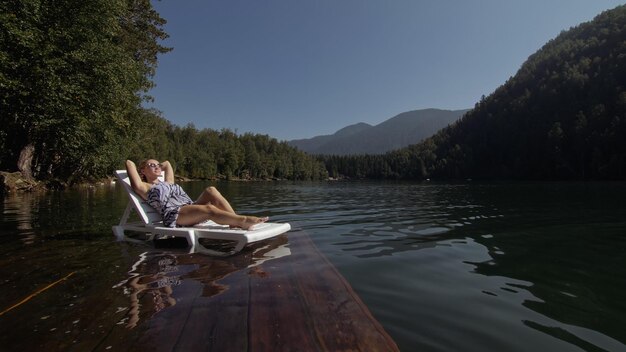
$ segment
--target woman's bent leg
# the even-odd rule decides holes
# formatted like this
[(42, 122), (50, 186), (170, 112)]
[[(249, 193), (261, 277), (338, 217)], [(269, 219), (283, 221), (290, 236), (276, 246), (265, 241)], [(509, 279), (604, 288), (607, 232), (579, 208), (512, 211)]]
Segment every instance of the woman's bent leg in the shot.
[(219, 224), (228, 225), (248, 229), (254, 225), (268, 220), (268, 217), (260, 218), (252, 216), (246, 216), (240, 215), (223, 210), (211, 204), (206, 205), (186, 205), (181, 207), (178, 215), (177, 224), (183, 226), (191, 226), (207, 220), (211, 220)]
[(211, 186), (205, 189), (196, 201), (196, 204), (200, 204), (203, 205), (207, 204), (211, 204), (222, 210), (229, 212), (234, 214), (235, 212), (229, 203), (221, 194), (215, 187)]

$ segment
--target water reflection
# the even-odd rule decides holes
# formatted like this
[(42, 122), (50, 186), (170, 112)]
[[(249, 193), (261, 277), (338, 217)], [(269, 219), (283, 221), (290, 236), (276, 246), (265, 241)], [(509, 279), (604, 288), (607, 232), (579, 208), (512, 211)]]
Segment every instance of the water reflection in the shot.
[[(559, 350), (602, 349), (613, 351), (625, 350), (624, 317), (626, 310), (622, 297), (626, 289), (626, 258), (621, 254), (626, 244), (623, 198), (616, 195), (626, 193), (624, 185), (534, 184), (437, 185), (387, 184), (370, 185), (366, 183), (347, 186), (333, 185), (312, 190), (307, 204), (316, 211), (309, 214), (305, 226), (324, 251), (363, 295), (368, 305), (394, 333), (400, 346), (424, 345), (424, 340), (435, 339), (432, 350), (484, 350), (490, 341), (506, 350), (516, 350), (512, 347), (522, 334), (527, 347), (518, 346), (518, 350), (542, 349), (551, 346)], [(440, 341), (449, 338), (449, 329), (457, 329), (476, 338), (474, 346), (470, 344), (466, 335), (459, 336), (459, 341), (467, 341), (464, 345), (447, 344), (443, 348)], [(446, 332), (433, 329), (422, 335), (415, 321), (438, 321)], [(500, 326), (499, 337), (491, 332), (491, 326)], [(409, 320), (399, 317), (399, 311), (409, 316)]]
[(100, 235), (105, 231), (109, 232), (112, 225), (118, 222), (127, 201), (116, 189), (109, 186), (98, 186), (96, 187), (84, 187), (63, 191), (50, 191), (14, 193), (4, 195), (0, 203), (2, 218), (0, 225), (2, 232), (1, 242), (16, 246), (14, 239), (18, 238), (22, 245), (29, 245), (51, 239), (59, 240), (66, 239), (91, 239), (94, 234)]
[(476, 263), (476, 273), (491, 276), (495, 275), (518, 278), (533, 283), (524, 289), (537, 298), (520, 302), (524, 307), (541, 314), (524, 320), (524, 325), (587, 350), (597, 348), (610, 351), (626, 349), (626, 345), (615, 339), (624, 339), (623, 323), (624, 319), (622, 313), (626, 307), (621, 301), (626, 287), (626, 261), (622, 254), (623, 248), (619, 243), (626, 244), (622, 229), (609, 227), (599, 231), (598, 226), (582, 225), (563, 220), (559, 226), (535, 225), (535, 228), (522, 231), (505, 231), (477, 240), (489, 248), (492, 257), (490, 261)]
[[(322, 247), (328, 245), (332, 251), (331, 255), (340, 256), (348, 254), (358, 258), (372, 258), (390, 256), (436, 246), (442, 241), (459, 237), (458, 229), (473, 226), (477, 223), (506, 221), (505, 214), (493, 204), (484, 203), (474, 198), (468, 185), (444, 185), (399, 183), (371, 184), (367, 183), (330, 185), (326, 187), (314, 188), (302, 197), (309, 197), (306, 204), (311, 209), (315, 209), (316, 213), (308, 214), (306, 227), (318, 241), (322, 241)], [(329, 230), (338, 236), (326, 236)]]
[[(13, 222), (22, 243), (26, 245), (29, 245), (33, 243), (36, 237), (32, 224), (33, 220), (32, 210), (35, 208), (37, 197), (35, 193), (27, 192), (29, 193), (16, 194), (12, 193), (6, 195), (3, 199), (3, 206), (2, 213), (4, 219), (9, 219)], [(3, 223), (2, 228), (6, 227), (8, 225)]]
[(139, 255), (139, 260), (134, 264), (129, 272), (130, 277), (113, 288), (124, 286), (124, 293), (129, 296), (130, 302), (130, 309), (126, 318), (119, 322), (119, 324), (124, 324), (129, 328), (134, 328), (139, 321), (141, 309), (154, 315), (165, 308), (176, 304), (176, 300), (172, 296), (172, 287), (180, 284), (180, 278), (176, 275), (169, 276), (169, 273), (175, 273), (179, 270), (176, 264), (177, 258), (171, 254), (149, 254), (145, 252)]
[[(626, 220), (626, 184), (430, 184), (353, 182), (349, 183), (280, 183), (227, 183), (218, 186), (240, 212), (270, 215), (273, 221), (294, 223), (311, 237), (319, 249), (342, 273), (403, 350), (464, 351), (502, 350), (511, 351), (555, 350), (562, 351), (596, 350), (626, 351), (626, 304), (623, 298), (626, 291)], [(0, 320), (4, 330), (17, 332), (0, 336), (0, 345), (38, 347), (46, 341), (66, 341), (65, 336), (41, 333), (60, 326), (90, 324), (94, 306), (101, 306), (102, 318), (85, 328), (99, 336), (113, 336), (100, 327), (113, 325), (121, 336), (142, 336), (146, 322), (160, 328), (185, 307), (193, 309), (210, 299), (213, 307), (234, 291), (234, 283), (264, 274), (258, 264), (267, 259), (270, 266), (283, 263), (270, 259), (283, 255), (288, 246), (256, 247), (234, 258), (222, 259), (184, 253), (169, 245), (154, 247), (114, 243), (110, 227), (118, 222), (128, 201), (122, 190), (117, 187), (73, 190), (5, 197), (2, 202), (2, 225), (0, 269), (3, 290), (2, 307), (9, 306), (53, 278), (77, 271), (72, 280), (14, 311), (11, 319)], [(127, 257), (121, 255), (118, 246), (133, 253)], [(40, 336), (32, 338), (34, 320)], [(195, 184), (184, 185), (193, 195)], [(207, 185), (199, 182), (196, 195)], [(110, 309), (100, 303), (112, 301)], [(130, 323), (137, 325), (134, 329), (124, 327)], [(121, 348), (128, 342), (119, 338)], [(74, 311), (84, 301), (81, 312)], [(138, 254), (147, 251), (144, 260)]]
[[(120, 309), (119, 312), (126, 311), (125, 316), (117, 323), (131, 329), (136, 327), (143, 320), (149, 320), (161, 311), (173, 307), (177, 304), (177, 298), (195, 299), (196, 297), (211, 298), (228, 290), (228, 285), (222, 282), (231, 274), (246, 270), (248, 275), (254, 275), (262, 277), (266, 274), (258, 267), (262, 263), (290, 255), (287, 235), (282, 235), (268, 241), (250, 246), (238, 255), (224, 258), (212, 257), (200, 254), (149, 251), (140, 254), (138, 260), (132, 265), (127, 278), (112, 288), (123, 290), (123, 294), (128, 297), (129, 307)], [(200, 284), (201, 290), (199, 294), (192, 288)]]

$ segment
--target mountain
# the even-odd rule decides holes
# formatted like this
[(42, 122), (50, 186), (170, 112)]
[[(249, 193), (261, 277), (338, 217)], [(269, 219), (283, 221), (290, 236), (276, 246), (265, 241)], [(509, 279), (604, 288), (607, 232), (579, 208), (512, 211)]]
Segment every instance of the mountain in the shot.
[(562, 33), (528, 58), (517, 73), (488, 97), (482, 100), (454, 126), (443, 131), (418, 149), (423, 160), (427, 160), (429, 154), (437, 157), (427, 161), (433, 175), (441, 177), (469, 178), (577, 179), (626, 179), (626, 44), (626, 4), (598, 15), (593, 21), (582, 24)]
[(352, 135), (357, 134), (374, 126), (364, 123), (358, 123), (343, 128), (332, 135), (317, 136), (309, 139), (302, 139), (289, 141), (288, 144), (301, 150), (313, 154), (320, 154), (317, 150), (328, 144), (332, 144), (334, 141), (349, 137)]
[(341, 129), (332, 135), (319, 136), (308, 139), (292, 140), (287, 143), (310, 154), (341, 155), (374, 154), (382, 154), (392, 150), (402, 148), (417, 143), (426, 138), (431, 136), (439, 130), (458, 120), (467, 110), (458, 110), (454, 111), (434, 109), (407, 111), (374, 126), (364, 123), (354, 124)]
[(456, 123), (441, 130), (423, 142), (381, 155), (356, 156), (352, 157), (321, 156), (331, 177), (431, 179), (509, 179), (534, 180), (626, 180), (626, 4), (604, 12), (592, 20), (563, 32), (529, 57), (516, 74), (488, 96), (483, 98)]

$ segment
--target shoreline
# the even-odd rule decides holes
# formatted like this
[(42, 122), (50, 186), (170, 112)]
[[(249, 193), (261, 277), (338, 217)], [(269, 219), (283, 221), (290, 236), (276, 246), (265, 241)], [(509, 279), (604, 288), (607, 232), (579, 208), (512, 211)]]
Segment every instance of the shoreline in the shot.
[[(64, 183), (58, 180), (40, 181), (24, 177), (22, 173), (18, 171), (13, 172), (5, 171), (0, 171), (0, 195), (16, 193), (32, 192), (52, 190), (59, 190), (71, 188), (87, 188), (101, 186), (114, 185), (117, 180), (115, 176), (111, 176), (97, 180), (89, 181), (83, 181), (72, 184)], [(280, 182), (289, 181), (288, 179), (272, 178), (246, 178), (228, 177), (221, 175), (217, 177), (205, 179), (183, 177), (185, 176), (175, 175), (176, 182), (190, 182), (194, 181), (219, 182)], [(325, 181), (340, 181), (344, 179), (328, 177)]]

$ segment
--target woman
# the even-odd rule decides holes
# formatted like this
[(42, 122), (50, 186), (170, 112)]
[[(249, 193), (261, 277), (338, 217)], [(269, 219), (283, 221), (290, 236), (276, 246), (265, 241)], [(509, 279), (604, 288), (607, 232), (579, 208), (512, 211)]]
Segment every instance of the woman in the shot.
[[(267, 221), (267, 217), (260, 218), (252, 216), (237, 215), (231, 206), (215, 187), (209, 187), (205, 189), (198, 199), (194, 202), (175, 181), (172, 167), (168, 161), (160, 163), (152, 158), (144, 161), (137, 167), (133, 161), (127, 159), (126, 167), (133, 190), (159, 212), (162, 216), (164, 225), (169, 227), (184, 226), (191, 226), (209, 220), (233, 227), (239, 227), (247, 230), (260, 223)], [(162, 170), (164, 174), (164, 181), (159, 180)]]

